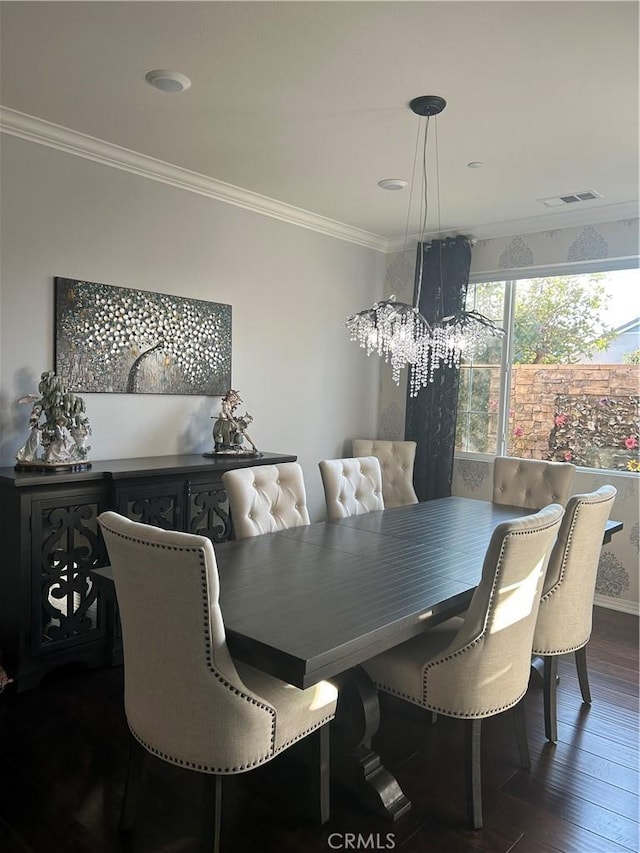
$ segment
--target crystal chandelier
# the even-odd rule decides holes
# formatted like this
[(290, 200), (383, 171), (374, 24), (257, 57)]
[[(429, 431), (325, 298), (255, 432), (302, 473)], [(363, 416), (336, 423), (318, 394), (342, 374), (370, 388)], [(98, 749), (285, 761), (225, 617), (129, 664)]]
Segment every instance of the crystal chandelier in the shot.
[(348, 318), (346, 323), (351, 333), (351, 339), (357, 341), (369, 356), (374, 350), (391, 365), (393, 382), (399, 384), (401, 371), (405, 366), (418, 364), (421, 354), (420, 349), (421, 343), (429, 338), (431, 328), (417, 308), (406, 303), (396, 301), (396, 297), (392, 294), (388, 299), (374, 304), (372, 308), (358, 313)]
[[(374, 304), (372, 308), (361, 311), (349, 317), (346, 322), (351, 338), (364, 348), (369, 356), (374, 351), (391, 365), (393, 382), (399, 384), (401, 371), (405, 366), (410, 368), (409, 394), (414, 398), (421, 389), (434, 381), (435, 371), (443, 367), (458, 367), (462, 358), (470, 358), (485, 346), (488, 335), (501, 336), (505, 331), (479, 312), (462, 310), (450, 316), (439, 317), (431, 326), (419, 310), (422, 281), (422, 251), (417, 272), (414, 305), (396, 301), (395, 295)], [(438, 96), (422, 96), (412, 100), (408, 106), (418, 117), (425, 117), (422, 156), (422, 185), (424, 189), (420, 243), (426, 231), (428, 206), (426, 158), (429, 119), (444, 110), (447, 101)], [(406, 247), (409, 224), (408, 215), (405, 242)], [(438, 166), (436, 157), (436, 176), (439, 185)], [(413, 191), (412, 181), (409, 210)]]

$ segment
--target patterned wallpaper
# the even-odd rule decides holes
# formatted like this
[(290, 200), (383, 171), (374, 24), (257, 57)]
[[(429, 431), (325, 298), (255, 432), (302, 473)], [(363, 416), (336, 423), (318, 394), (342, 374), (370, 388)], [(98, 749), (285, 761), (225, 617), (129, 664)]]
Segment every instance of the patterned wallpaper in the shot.
[[(478, 241), (474, 245), (472, 251), (471, 274), (484, 276), (495, 271), (502, 277), (509, 270), (523, 270), (527, 268), (547, 267), (551, 265), (608, 258), (637, 257), (640, 253), (640, 220), (636, 218), (583, 227), (545, 231)], [(404, 438), (404, 419), (406, 392), (406, 370), (398, 387), (392, 382), (390, 368), (383, 364), (380, 375), (379, 438), (397, 440)], [(399, 301), (412, 302), (416, 249), (413, 245), (405, 251), (388, 255), (384, 291), (385, 296), (394, 293)]]
[(640, 252), (640, 221), (636, 218), (576, 228), (560, 229), (477, 241), (473, 247), (471, 269), (471, 274), (483, 274), (495, 271), (519, 270), (556, 264), (573, 263), (610, 258), (637, 257)]
[[(472, 249), (471, 274), (486, 276), (495, 271), (502, 277), (510, 270), (522, 270), (608, 258), (612, 260), (640, 256), (640, 219), (629, 219), (582, 227), (545, 231), (478, 241)], [(640, 544), (640, 526), (638, 520), (640, 476), (629, 474), (617, 474), (607, 471), (579, 471), (574, 482), (573, 493), (593, 491), (605, 483), (613, 484), (618, 491), (612, 516), (624, 523), (624, 530), (613, 537), (611, 544), (602, 549), (596, 592), (596, 603), (629, 612), (640, 613), (638, 560)], [(390, 367), (381, 364), (378, 438), (400, 440), (404, 438), (404, 420), (406, 392), (406, 370), (398, 387), (392, 382)], [(453, 494), (490, 500), (492, 492), (492, 464), (490, 460), (461, 459), (456, 459), (453, 482)], [(399, 300), (412, 302), (415, 251), (414, 246), (405, 252), (389, 255), (387, 262), (385, 294), (395, 293)]]

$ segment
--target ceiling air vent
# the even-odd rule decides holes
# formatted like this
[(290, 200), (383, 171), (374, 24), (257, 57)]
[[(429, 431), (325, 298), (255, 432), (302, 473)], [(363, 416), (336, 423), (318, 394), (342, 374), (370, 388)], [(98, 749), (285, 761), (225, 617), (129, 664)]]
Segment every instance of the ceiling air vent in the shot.
[(561, 196), (538, 199), (538, 201), (548, 207), (557, 207), (592, 200), (598, 198), (602, 198), (601, 194), (593, 190), (589, 190), (579, 192), (566, 194)]

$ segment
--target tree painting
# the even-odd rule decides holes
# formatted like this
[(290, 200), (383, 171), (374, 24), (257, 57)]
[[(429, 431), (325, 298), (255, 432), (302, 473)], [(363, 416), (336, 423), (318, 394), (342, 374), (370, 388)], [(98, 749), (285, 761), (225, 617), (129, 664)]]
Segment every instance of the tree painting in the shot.
[(231, 385), (231, 306), (223, 304), (64, 278), (56, 278), (56, 371), (71, 391), (82, 392), (187, 394), (222, 396)]

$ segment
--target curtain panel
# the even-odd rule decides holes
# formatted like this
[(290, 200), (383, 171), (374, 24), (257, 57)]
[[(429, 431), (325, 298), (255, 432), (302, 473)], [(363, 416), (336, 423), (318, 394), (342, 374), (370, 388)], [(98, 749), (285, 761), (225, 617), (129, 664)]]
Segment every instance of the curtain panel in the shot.
[[(407, 396), (405, 428), (405, 439), (415, 441), (417, 445), (414, 472), (414, 486), (420, 501), (449, 496), (451, 491), (457, 412), (457, 402), (459, 382), (459, 368), (443, 366), (436, 369), (433, 382), (421, 389), (416, 397)], [(422, 267), (419, 309), (427, 321), (431, 324), (464, 308), (468, 285), (471, 260), (471, 245), (468, 237), (460, 236), (418, 244), (414, 289), (416, 294)]]

